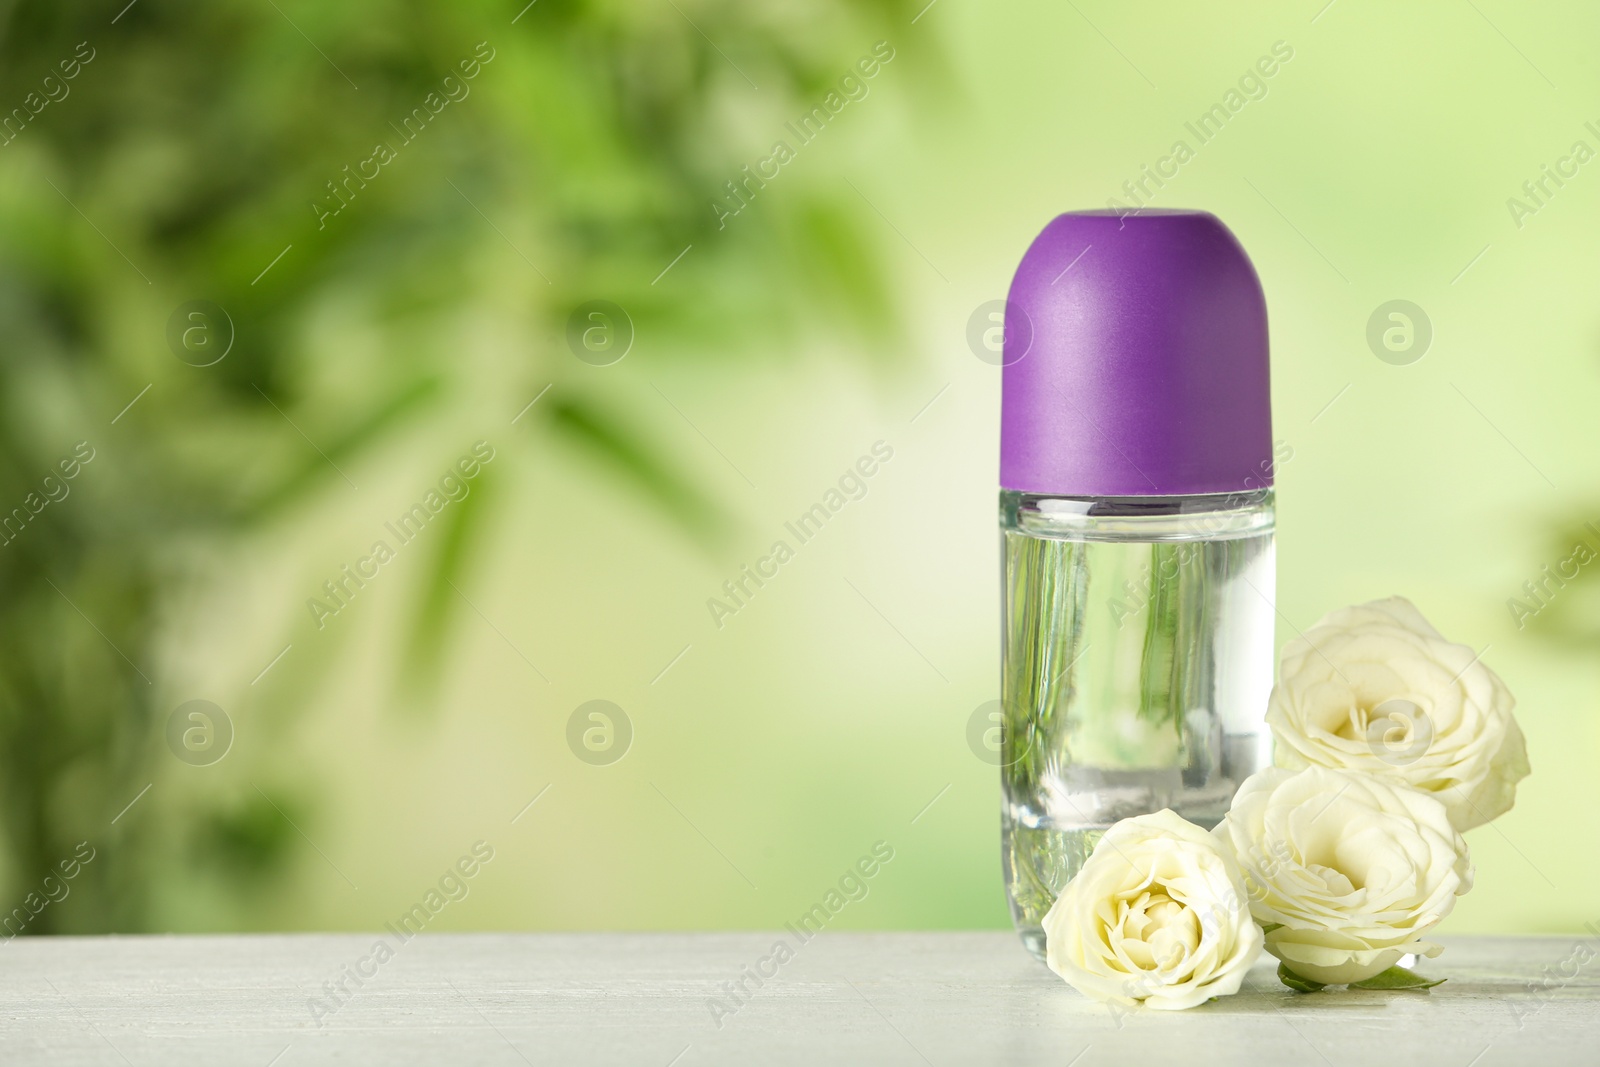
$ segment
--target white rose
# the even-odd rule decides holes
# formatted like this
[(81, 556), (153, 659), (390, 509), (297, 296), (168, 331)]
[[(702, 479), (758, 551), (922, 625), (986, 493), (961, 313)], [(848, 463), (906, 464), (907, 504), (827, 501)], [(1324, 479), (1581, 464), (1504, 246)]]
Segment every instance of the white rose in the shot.
[(1235, 993), (1262, 948), (1262, 933), (1252, 920), (1238, 868), (1207, 832), (1168, 810), (1119, 821), (1107, 831), (1078, 875), (1069, 882), (1043, 920), (1048, 966), (1080, 992), (1097, 999), (1168, 1009), (1190, 1008), (1216, 996)]
[(1404, 598), (1394, 597), (1332, 612), (1285, 647), (1265, 718), (1276, 740), (1275, 762), (1289, 769), (1318, 765), (1382, 776), (1432, 794), (1447, 806), (1453, 827), (1463, 831), (1492, 820), (1513, 807), (1516, 783), (1530, 772), (1523, 735), (1511, 713), (1515, 701), (1502, 681), (1468, 646), (1449, 642)]
[(1297, 773), (1274, 767), (1253, 775), (1240, 786), (1229, 813), (1213, 833), (1231, 852), (1244, 872), (1252, 914), (1266, 929), (1266, 949), (1300, 977), (1327, 984), (1358, 982), (1389, 968), (1408, 952), (1435, 957), (1441, 948), (1418, 939), (1451, 911), (1456, 897), (1470, 889), (1473, 873), (1465, 842), (1451, 826), (1444, 805), (1426, 793), (1366, 776), (1312, 766)]

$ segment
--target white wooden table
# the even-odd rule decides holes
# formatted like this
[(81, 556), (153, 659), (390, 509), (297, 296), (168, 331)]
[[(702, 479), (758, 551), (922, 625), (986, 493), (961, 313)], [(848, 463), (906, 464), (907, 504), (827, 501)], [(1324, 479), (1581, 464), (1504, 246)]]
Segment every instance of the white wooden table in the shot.
[[(1445, 938), (1446, 953), (1423, 969), (1451, 980), (1429, 993), (1292, 993), (1279, 986), (1265, 957), (1243, 993), (1185, 1013), (1115, 1013), (1082, 998), (1027, 955), (1009, 932), (870, 934), (823, 932), (796, 954), (739, 1005), (723, 988), (768, 956), (776, 936), (761, 933), (420, 935), (380, 962), (371, 953), (378, 935), (322, 935), (17, 939), (0, 945), (0, 1064), (225, 1065), (291, 1067), (308, 1064), (619, 1064), (684, 1067), (706, 1064), (905, 1064), (1044, 1063), (1060, 1065), (1347, 1064), (1460, 1067), (1600, 1063), (1600, 938)], [(732, 1012), (716, 1020), (708, 1001), (719, 997)], [(330, 1001), (325, 989), (342, 980), (350, 993)]]

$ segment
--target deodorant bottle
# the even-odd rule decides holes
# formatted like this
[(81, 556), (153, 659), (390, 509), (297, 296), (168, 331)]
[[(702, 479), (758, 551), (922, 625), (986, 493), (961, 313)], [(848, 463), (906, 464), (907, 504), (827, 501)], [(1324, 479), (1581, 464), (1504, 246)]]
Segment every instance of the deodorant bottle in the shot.
[(1275, 588), (1273, 474), (1275, 461), (1270, 416), (1267, 318), (1260, 282), (1241, 245), (1219, 219), (1205, 211), (1147, 210), (1136, 215), (1095, 211), (1064, 213), (1049, 223), (1024, 254), (1009, 291), (1004, 321), (1000, 495), (1003, 571), (1002, 766), (1004, 875), (1014, 921), (1028, 949), (1043, 958), (1042, 917), (1109, 826), (1123, 818), (1168, 808), (1208, 829), (1222, 818), (1240, 781), (1268, 762), (1270, 742), (1263, 721), (1273, 675)]

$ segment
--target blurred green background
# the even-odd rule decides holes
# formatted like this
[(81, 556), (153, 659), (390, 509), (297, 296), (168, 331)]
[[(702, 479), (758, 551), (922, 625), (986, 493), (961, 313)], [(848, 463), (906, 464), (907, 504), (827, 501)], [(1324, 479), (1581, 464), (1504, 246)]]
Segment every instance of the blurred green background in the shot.
[[(374, 928), (407, 910), (479, 839), (496, 851), (436, 928), (772, 928), (802, 913), (880, 839), (896, 856), (836, 924), (864, 928), (1004, 926), (995, 770), (967, 745), (973, 709), (997, 696), (997, 369), (968, 348), (969, 317), (1003, 292), (1026, 244), (1057, 211), (1104, 206), (1184, 140), (1194, 154), (1146, 201), (1216, 211), (1255, 257), (1272, 313), (1275, 433), (1294, 453), (1279, 471), (1279, 640), (1342, 604), (1401, 592), (1450, 636), (1478, 648), (1515, 691), (1534, 769), (1512, 814), (1468, 836), (1480, 874), (1449, 930), (1564, 931), (1596, 919), (1591, 821), (1600, 803), (1600, 563), (1548, 593), (1531, 619), (1507, 605), (1600, 528), (1594, 413), (1600, 406), (1600, 163), (1561, 163), (1579, 140), (1600, 151), (1600, 78), (1588, 54), (1600, 14), (1586, 5), (1304, 3), (1150, 13), (1102, 4), (640, 2), (45, 2), (0, 3), (1, 509), (23, 508), (0, 552), (0, 899), (9, 910), (85, 840), (95, 856), (25, 932)], [(735, 614), (716, 620), (707, 605), (879, 441), (893, 458)], [(1394, 298), (1420, 306), (1434, 334), (1421, 359), (1395, 366), (1368, 347), (1368, 318)], [(387, 531), (482, 441), (494, 456), (403, 546)], [(202, 759), (167, 740), (175, 710), (192, 699), (214, 703), (232, 740)], [(307, 606), (382, 539), (396, 551), (334, 616)], [(614, 763), (588, 762), (575, 708), (611, 700)], [(1245, 101), (1204, 145), (1185, 127), (1239, 87)], [(1293, 55), (1259, 83), (1239, 81), (1275, 45)], [(820, 106), (827, 122), (799, 137), (790, 125)], [(81, 441), (94, 458), (60, 477)]]

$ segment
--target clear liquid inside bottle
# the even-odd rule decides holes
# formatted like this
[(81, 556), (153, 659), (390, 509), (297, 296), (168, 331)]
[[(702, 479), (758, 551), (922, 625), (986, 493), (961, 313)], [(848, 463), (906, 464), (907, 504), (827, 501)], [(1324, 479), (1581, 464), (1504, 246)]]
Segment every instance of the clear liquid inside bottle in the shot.
[(1274, 511), (1271, 491), (1249, 493), (1094, 500), (1001, 493), (1003, 555), (1002, 808), (1004, 874), (1014, 922), (1030, 952), (1044, 958), (1043, 916), (1068, 880), (1077, 873), (1106, 829), (1120, 819), (1167, 808), (1208, 829), (1222, 819), (1240, 782), (1267, 762), (1270, 748), (1263, 720), (1271, 685), (1275, 612)]

